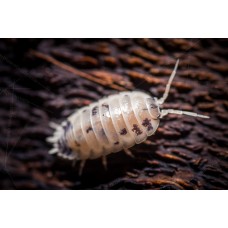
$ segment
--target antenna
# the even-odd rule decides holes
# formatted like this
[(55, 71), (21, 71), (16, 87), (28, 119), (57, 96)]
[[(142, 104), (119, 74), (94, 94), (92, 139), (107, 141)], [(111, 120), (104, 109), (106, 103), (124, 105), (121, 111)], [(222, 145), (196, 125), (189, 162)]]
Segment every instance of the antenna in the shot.
[(161, 118), (170, 113), (174, 114), (183, 115), (193, 116), (196, 117), (205, 118), (207, 119), (211, 117), (203, 115), (202, 115), (192, 112), (179, 110), (169, 109), (165, 109), (161, 110), (161, 113), (160, 118)]
[(176, 62), (174, 69), (172, 73), (166, 86), (165, 93), (164, 91), (163, 97), (158, 100), (158, 104), (160, 104), (160, 105), (164, 103), (164, 102), (167, 98), (170, 90), (171, 84), (176, 74), (177, 69), (179, 62), (179, 58)]

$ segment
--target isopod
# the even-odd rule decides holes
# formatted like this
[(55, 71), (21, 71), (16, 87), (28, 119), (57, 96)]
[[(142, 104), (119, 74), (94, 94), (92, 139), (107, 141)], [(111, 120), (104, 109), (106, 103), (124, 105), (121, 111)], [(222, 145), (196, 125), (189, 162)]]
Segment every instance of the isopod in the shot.
[(165, 101), (169, 93), (171, 84), (175, 76), (179, 61), (177, 60), (173, 71), (166, 86), (165, 92), (161, 98), (152, 97), (146, 93), (137, 91), (129, 92), (121, 92), (117, 94), (111, 95), (78, 110), (71, 115), (59, 125), (52, 122), (51, 121), (50, 126), (55, 129), (53, 136), (47, 138), (47, 141), (53, 144), (53, 148), (48, 152), (52, 154), (56, 153), (57, 155), (66, 159), (81, 161), (79, 172), (81, 175), (84, 164), (87, 159), (95, 159), (101, 157), (103, 158), (103, 163), (106, 167), (106, 155), (124, 150), (127, 154), (131, 155), (129, 148), (146, 140), (148, 136), (154, 135), (159, 125), (160, 119), (170, 113), (182, 115), (182, 114), (202, 118), (209, 118), (208, 116), (202, 115), (192, 112), (170, 109), (161, 109), (161, 106)]

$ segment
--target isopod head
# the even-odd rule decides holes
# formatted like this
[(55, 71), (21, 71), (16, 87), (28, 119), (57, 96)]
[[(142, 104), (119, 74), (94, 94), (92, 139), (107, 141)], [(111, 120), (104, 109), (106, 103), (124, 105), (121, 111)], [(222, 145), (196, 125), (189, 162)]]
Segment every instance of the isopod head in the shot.
[(152, 119), (157, 120), (159, 118), (160, 114), (161, 114), (159, 105), (158, 100), (156, 97), (150, 97), (146, 99), (146, 103), (147, 107)]

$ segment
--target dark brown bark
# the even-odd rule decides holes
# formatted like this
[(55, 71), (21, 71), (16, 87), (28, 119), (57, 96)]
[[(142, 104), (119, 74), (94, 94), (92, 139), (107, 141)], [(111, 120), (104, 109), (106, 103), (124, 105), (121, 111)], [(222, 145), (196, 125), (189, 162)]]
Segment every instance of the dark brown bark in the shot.
[[(228, 61), (228, 39), (222, 39), (101, 39), (6, 39), (0, 41), (0, 152), (0, 188), (5, 189), (228, 189)], [(44, 139), (53, 133), (48, 124), (50, 120), (59, 123), (76, 109), (95, 101), (106, 95), (112, 94), (124, 90), (132, 90), (136, 89), (149, 92), (154, 96), (160, 97), (163, 93), (169, 76), (177, 58), (181, 58), (177, 75), (173, 83), (171, 92), (166, 102), (165, 107), (187, 110), (209, 115), (210, 119), (197, 119), (185, 116), (169, 115), (161, 121), (160, 126), (155, 135), (150, 137), (147, 143), (137, 145), (131, 149), (136, 158), (129, 157), (122, 152), (108, 155), (108, 171), (104, 170), (100, 159), (87, 161), (82, 177), (78, 177), (78, 164), (73, 168), (70, 162), (48, 155), (50, 146)]]

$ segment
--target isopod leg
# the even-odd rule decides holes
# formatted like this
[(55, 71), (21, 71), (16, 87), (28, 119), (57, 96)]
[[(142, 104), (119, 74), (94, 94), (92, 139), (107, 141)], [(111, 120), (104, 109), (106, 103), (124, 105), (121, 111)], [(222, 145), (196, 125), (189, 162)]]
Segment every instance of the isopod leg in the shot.
[(123, 149), (125, 153), (129, 156), (133, 158), (135, 157), (129, 149), (125, 148)]
[(72, 163), (72, 167), (75, 167), (76, 163), (77, 160), (75, 158)]
[(81, 176), (83, 171), (84, 165), (85, 167), (86, 160), (82, 160), (80, 163), (79, 170), (79, 176)]
[(197, 113), (186, 111), (179, 110), (169, 109), (164, 109), (161, 111), (161, 115), (160, 118), (163, 118), (165, 115), (170, 114), (186, 115), (196, 117), (202, 118), (206, 118), (206, 119), (210, 118), (209, 116), (201, 115)]
[(105, 169), (106, 171), (107, 169), (107, 160), (106, 156), (102, 156), (102, 163)]
[(145, 140), (143, 143), (147, 145), (152, 145), (152, 142), (149, 140)]

